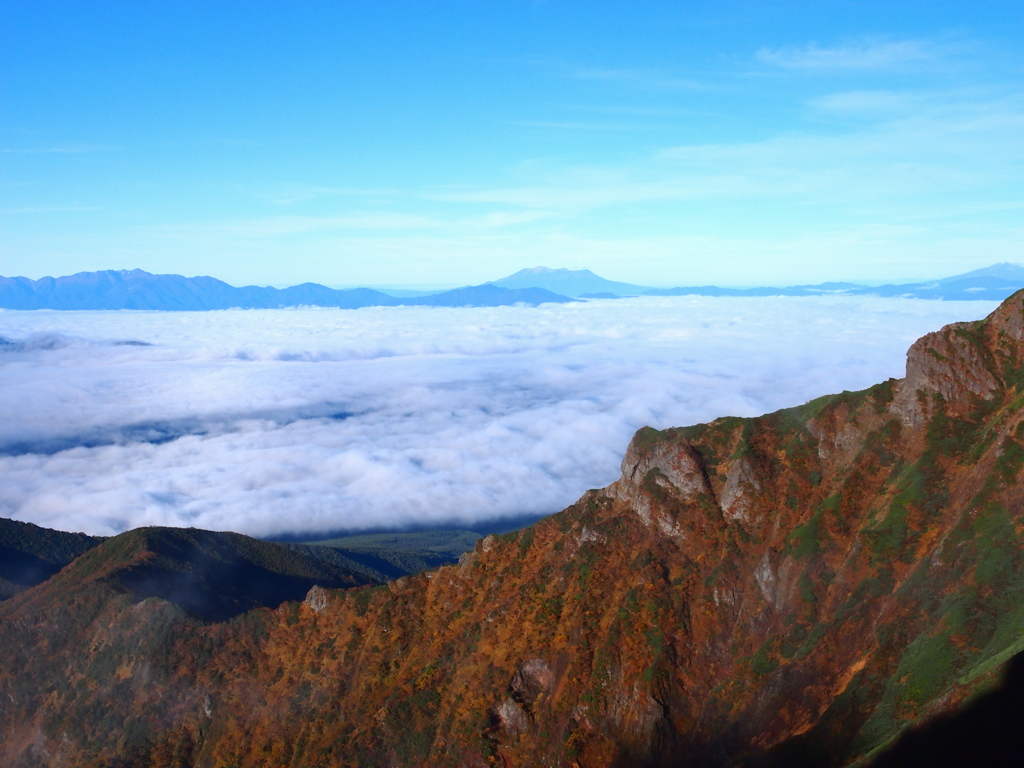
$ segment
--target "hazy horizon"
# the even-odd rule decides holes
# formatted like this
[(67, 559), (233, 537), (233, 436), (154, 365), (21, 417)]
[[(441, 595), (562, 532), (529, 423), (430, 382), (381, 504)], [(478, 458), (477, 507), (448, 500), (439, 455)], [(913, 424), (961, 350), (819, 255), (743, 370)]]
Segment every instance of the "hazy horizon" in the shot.
[[(350, 290), (358, 288), (367, 288), (384, 291), (390, 290), (403, 291), (435, 291), (440, 292), (466, 286), (465, 282), (436, 284), (416, 283), (326, 283), (314, 279), (306, 282), (318, 283), (334, 290)], [(953, 274), (936, 274), (925, 277), (919, 276), (888, 279), (834, 280), (826, 282), (846, 282), (869, 286), (877, 286), (887, 284), (907, 284), (951, 277)], [(718, 287), (737, 289), (760, 287), (787, 287), (794, 284), (777, 280), (764, 283), (717, 283)], [(498, 280), (526, 269), (541, 269), (579, 271), (583, 270), (597, 273), (587, 267), (576, 266), (570, 267), (549, 267), (545, 265), (535, 265), (531, 267), (523, 267), (508, 274), (490, 278), (486, 282)], [(111, 267), (103, 269), (81, 271), (85, 273), (108, 271), (133, 271), (133, 267)], [(215, 274), (207, 273), (181, 274), (185, 278), (204, 277), (211, 277), (227, 282)], [(659, 285), (642, 285), (641, 287), (660, 288), (671, 288), (680, 287), (685, 284), (675, 283)], [(261, 286), (282, 289), (295, 286), (297, 283), (280, 283)], [(37, 280), (47, 277), (57, 278), (71, 276), (54, 274), (28, 279)], [(243, 283), (227, 283), (236, 287), (244, 287)], [(598, 277), (611, 280), (607, 275), (598, 273)], [(13, 274), (0, 277), (28, 277)], [(629, 282), (622, 279), (615, 282)], [(1024, 265), (1013, 263), (1016, 267)], [(692, 282), (687, 285), (698, 285)]]

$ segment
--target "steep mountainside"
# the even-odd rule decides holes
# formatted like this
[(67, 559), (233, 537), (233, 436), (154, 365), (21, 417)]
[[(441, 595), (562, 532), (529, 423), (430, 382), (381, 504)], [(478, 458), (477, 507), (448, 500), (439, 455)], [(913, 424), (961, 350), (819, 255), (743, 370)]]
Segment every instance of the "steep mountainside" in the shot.
[(56, 577), (0, 605), (0, 692), (0, 761), (7, 765), (470, 766), (842, 766), (868, 763), (909, 726), (954, 713), (997, 682), (1006, 662), (1024, 650), (1024, 487), (1017, 481), (1024, 462), (1024, 294), (1016, 294), (985, 321), (951, 325), (918, 341), (908, 353), (907, 377), (753, 419), (726, 418), (689, 428), (639, 431), (627, 451), (620, 480), (521, 532), (483, 539), (460, 564), (374, 588), (340, 591), (312, 588), (303, 602), (250, 611), (228, 622), (204, 623), (183, 616), (167, 603), (99, 585), (87, 593), (82, 568), (105, 568), (108, 543), (92, 550)]

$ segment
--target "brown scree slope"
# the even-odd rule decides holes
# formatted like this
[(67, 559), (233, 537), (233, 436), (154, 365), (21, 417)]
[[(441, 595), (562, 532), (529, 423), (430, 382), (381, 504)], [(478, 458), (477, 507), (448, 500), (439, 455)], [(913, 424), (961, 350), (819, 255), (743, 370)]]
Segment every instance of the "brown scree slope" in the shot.
[(1004, 663), (1024, 648), (1024, 490), (1017, 481), (1024, 459), (1024, 294), (1018, 292), (983, 322), (951, 325), (920, 340), (909, 350), (907, 377), (753, 419), (727, 418), (683, 429), (639, 430), (628, 449), (620, 480), (522, 532), (484, 539), (461, 563), (371, 589), (311, 590), (304, 602), (248, 611), (228, 621), (201, 623), (162, 598), (139, 599), (117, 585), (117, 565), (146, 554), (110, 549), (119, 536), (83, 556), (54, 577), (0, 605), (0, 764), (12, 766), (602, 766), (851, 765), (868, 761), (906, 727), (950, 711), (995, 682)]

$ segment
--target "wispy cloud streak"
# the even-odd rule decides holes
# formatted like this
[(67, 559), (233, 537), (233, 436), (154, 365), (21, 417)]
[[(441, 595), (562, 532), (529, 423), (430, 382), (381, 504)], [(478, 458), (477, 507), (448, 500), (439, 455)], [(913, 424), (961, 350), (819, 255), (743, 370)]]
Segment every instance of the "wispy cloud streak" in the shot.
[(890, 40), (869, 38), (837, 46), (823, 47), (815, 43), (800, 47), (792, 47), (775, 49), (763, 48), (757, 52), (757, 57), (761, 62), (788, 69), (832, 71), (837, 70), (887, 70), (925, 63), (939, 58), (939, 53), (931, 42), (920, 40)]

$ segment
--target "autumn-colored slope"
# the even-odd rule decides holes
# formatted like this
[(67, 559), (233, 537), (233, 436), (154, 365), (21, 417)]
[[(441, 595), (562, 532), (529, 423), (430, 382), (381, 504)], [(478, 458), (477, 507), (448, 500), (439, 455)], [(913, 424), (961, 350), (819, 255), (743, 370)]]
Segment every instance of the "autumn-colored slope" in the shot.
[(53, 579), (0, 605), (0, 644), (20, 651), (0, 661), (0, 756), (9, 765), (402, 766), (850, 765), (867, 760), (910, 725), (956, 709), (967, 697), (994, 683), (1002, 664), (1024, 648), (1024, 489), (1016, 482), (1024, 460), (1024, 295), (1017, 293), (984, 322), (953, 325), (919, 340), (908, 353), (908, 377), (754, 419), (729, 418), (691, 428), (638, 432), (624, 457), (622, 479), (520, 533), (484, 538), (461, 564), (371, 589), (331, 591), (314, 588), (304, 602), (251, 611), (228, 622), (202, 624), (155, 597), (140, 602), (101, 584), (71, 600), (65, 584), (95, 549)]

